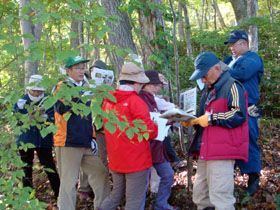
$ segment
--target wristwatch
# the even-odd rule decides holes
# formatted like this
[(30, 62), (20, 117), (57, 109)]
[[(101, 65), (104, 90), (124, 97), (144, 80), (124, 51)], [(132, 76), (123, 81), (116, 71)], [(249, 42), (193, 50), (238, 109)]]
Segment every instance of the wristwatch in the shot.
[(208, 125), (212, 125), (211, 115), (208, 115)]

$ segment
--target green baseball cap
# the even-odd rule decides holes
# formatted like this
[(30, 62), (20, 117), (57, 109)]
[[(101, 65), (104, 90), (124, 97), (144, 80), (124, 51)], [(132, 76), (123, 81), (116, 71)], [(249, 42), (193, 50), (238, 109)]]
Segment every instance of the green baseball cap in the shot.
[(80, 56), (75, 56), (74, 58), (72, 57), (68, 57), (65, 63), (65, 68), (69, 68), (74, 65), (80, 63), (86, 63), (90, 61), (91, 60), (85, 60)]

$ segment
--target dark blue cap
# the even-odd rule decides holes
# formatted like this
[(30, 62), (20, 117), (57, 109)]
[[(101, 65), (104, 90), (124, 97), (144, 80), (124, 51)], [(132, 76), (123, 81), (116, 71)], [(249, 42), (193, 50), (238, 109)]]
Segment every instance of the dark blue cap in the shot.
[(213, 53), (211, 52), (204, 52), (197, 56), (197, 57), (194, 62), (195, 70), (192, 75), (191, 74), (190, 80), (197, 80), (201, 78), (208, 72), (210, 68), (220, 62), (219, 61), (218, 57)]
[(230, 34), (230, 36), (228, 40), (224, 42), (224, 44), (233, 43), (237, 42), (238, 40), (243, 39), (247, 41), (248, 41), (248, 36), (246, 32), (241, 30), (237, 31), (236, 29), (234, 32), (233, 30)]

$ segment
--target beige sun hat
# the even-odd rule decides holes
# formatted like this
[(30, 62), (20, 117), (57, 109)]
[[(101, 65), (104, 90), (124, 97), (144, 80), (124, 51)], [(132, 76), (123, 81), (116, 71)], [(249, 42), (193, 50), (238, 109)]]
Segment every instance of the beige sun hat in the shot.
[(34, 90), (41, 91), (45, 91), (45, 90), (40, 84), (42, 81), (43, 77), (40, 75), (32, 75), (29, 80), (28, 86), (25, 88), (28, 90)]
[(124, 80), (133, 81), (139, 83), (145, 84), (151, 81), (149, 79), (145, 74), (144, 71), (145, 70), (139, 67), (135, 64), (131, 62), (128, 63), (125, 63), (122, 67), (120, 75), (119, 80)]

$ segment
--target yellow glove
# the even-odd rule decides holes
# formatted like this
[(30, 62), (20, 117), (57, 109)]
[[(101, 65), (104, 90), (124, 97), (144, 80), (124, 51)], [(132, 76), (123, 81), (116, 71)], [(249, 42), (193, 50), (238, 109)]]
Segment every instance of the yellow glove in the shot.
[(189, 122), (193, 125), (199, 124), (201, 127), (207, 127), (208, 125), (208, 119), (209, 115), (203, 115), (198, 118), (194, 119), (193, 119)]
[(191, 121), (191, 120), (187, 121), (180, 121), (180, 124), (184, 126), (185, 127), (191, 127), (192, 126)]

